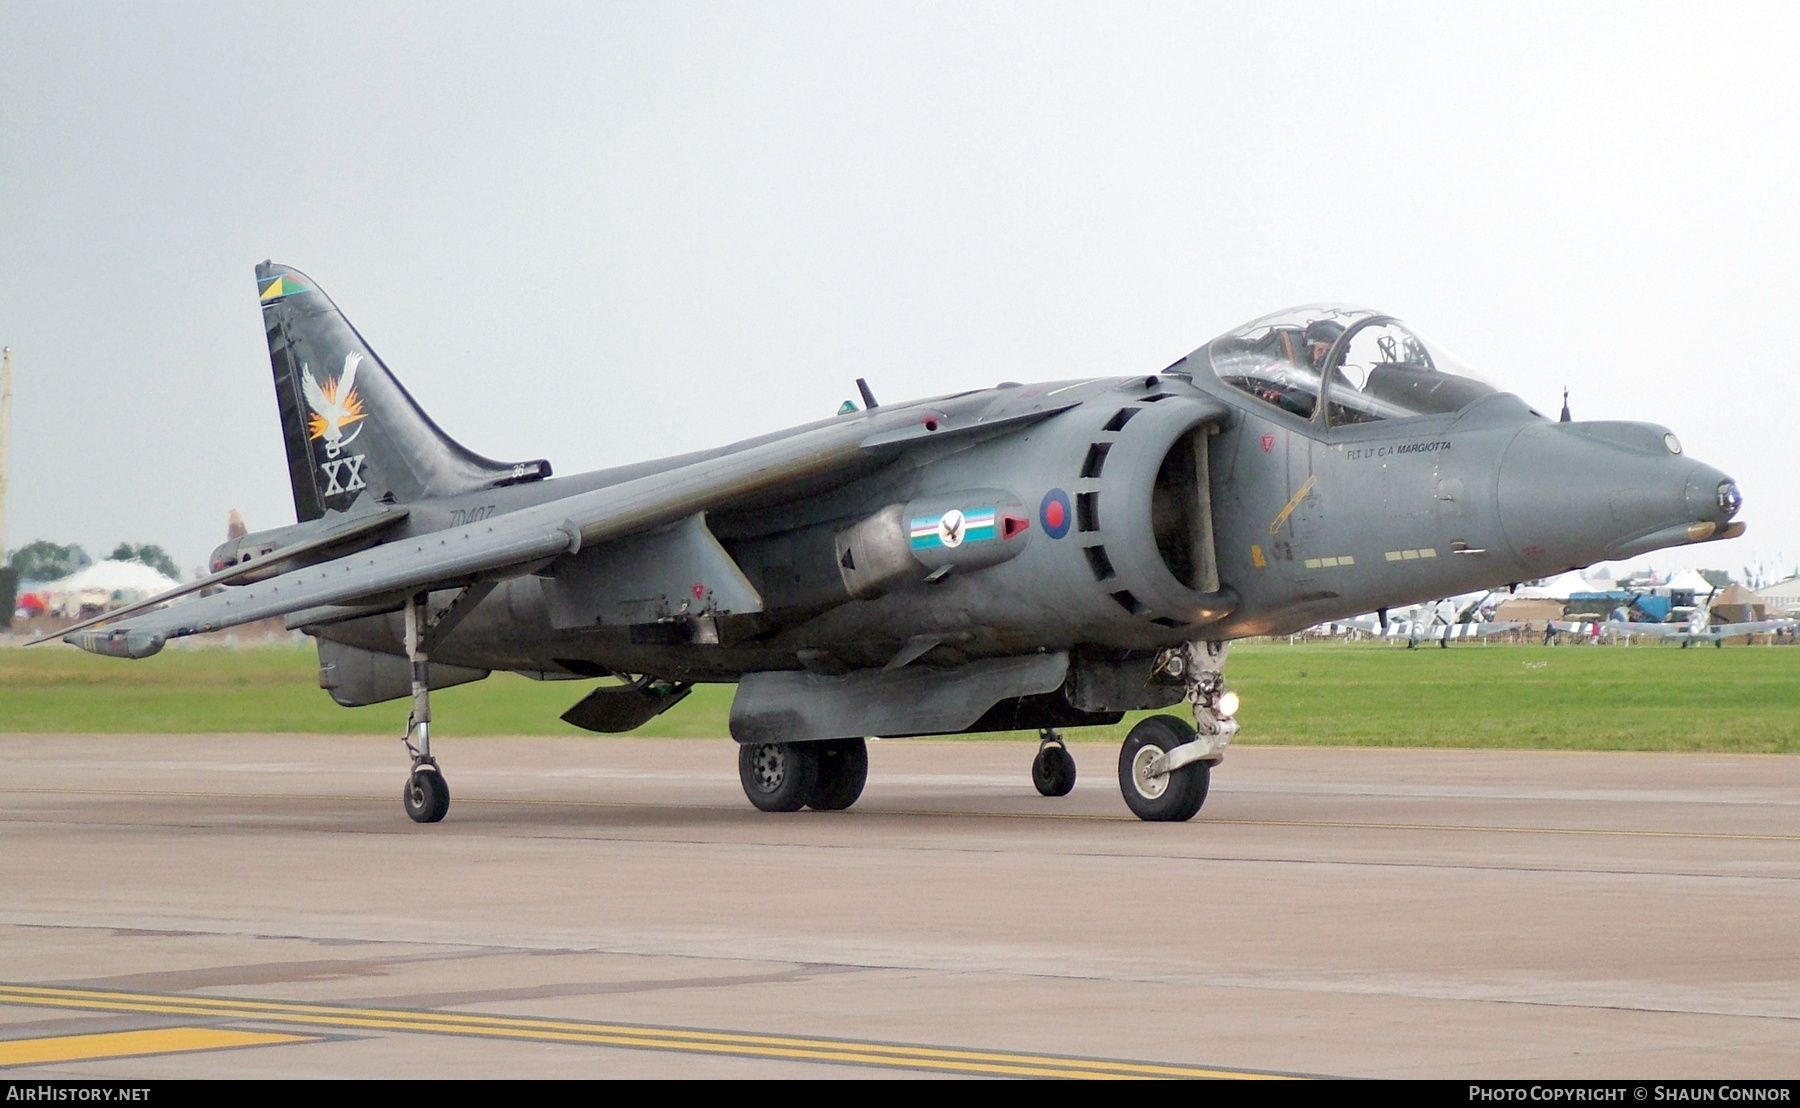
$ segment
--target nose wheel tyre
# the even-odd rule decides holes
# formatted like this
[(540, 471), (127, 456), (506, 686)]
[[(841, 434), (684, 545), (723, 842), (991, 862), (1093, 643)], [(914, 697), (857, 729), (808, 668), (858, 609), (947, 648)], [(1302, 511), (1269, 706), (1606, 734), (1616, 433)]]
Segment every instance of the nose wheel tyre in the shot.
[(739, 746), (740, 781), (748, 798), (759, 810), (771, 812), (791, 812), (800, 810), (812, 799), (819, 776), (819, 757), (816, 743), (752, 743)]
[(1121, 750), (1118, 770), (1121, 790), (1126, 803), (1140, 819), (1157, 822), (1189, 820), (1199, 811), (1206, 797), (1211, 767), (1202, 761), (1159, 773), (1156, 768), (1166, 754), (1194, 740), (1194, 730), (1177, 717), (1162, 715), (1145, 719), (1130, 731)]
[(860, 738), (808, 744), (816, 748), (818, 767), (817, 779), (807, 805), (819, 811), (848, 809), (859, 797), (867, 781), (868, 759), (866, 741)]
[(420, 823), (433, 823), (441, 821), (447, 813), (450, 801), (449, 791), (443, 775), (433, 766), (423, 765), (416, 769), (409, 777), (403, 789), (403, 802), (407, 815), (414, 821)]
[(1039, 792), (1046, 797), (1058, 797), (1066, 795), (1072, 790), (1076, 780), (1076, 768), (1074, 760), (1065, 747), (1058, 745), (1045, 745), (1034, 758), (1031, 769), (1033, 783)]

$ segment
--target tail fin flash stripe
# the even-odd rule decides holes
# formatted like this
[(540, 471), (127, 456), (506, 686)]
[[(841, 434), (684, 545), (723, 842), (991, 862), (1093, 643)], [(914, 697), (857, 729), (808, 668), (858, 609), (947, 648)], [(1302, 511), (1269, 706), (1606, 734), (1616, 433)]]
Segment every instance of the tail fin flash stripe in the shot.
[(259, 281), (259, 300), (267, 304), (295, 294), (312, 291), (309, 285), (290, 274), (284, 274)]

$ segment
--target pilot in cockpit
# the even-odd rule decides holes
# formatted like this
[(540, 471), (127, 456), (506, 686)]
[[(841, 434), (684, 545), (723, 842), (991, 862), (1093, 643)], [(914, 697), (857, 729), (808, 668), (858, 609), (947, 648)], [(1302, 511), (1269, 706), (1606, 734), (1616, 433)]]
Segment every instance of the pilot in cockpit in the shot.
[[(1333, 347), (1344, 331), (1343, 326), (1328, 320), (1316, 320), (1303, 327), (1279, 326), (1273, 328), (1249, 349), (1264, 360), (1263, 368), (1255, 377), (1242, 379), (1242, 384), (1264, 401), (1304, 418), (1310, 418), (1317, 400), (1318, 380)], [(1279, 368), (1283, 363), (1292, 368), (1285, 371)]]
[(1310, 419), (1316, 410), (1322, 378), (1334, 350), (1347, 331), (1345, 325), (1332, 319), (1308, 319), (1298, 313), (1283, 313), (1294, 321), (1280, 320), (1265, 328), (1253, 325), (1220, 340), (1213, 357), (1222, 379), (1263, 401), (1304, 419)]
[(1433, 347), (1391, 317), (1360, 309), (1313, 305), (1291, 309), (1258, 319), (1214, 340), (1207, 349), (1221, 381), (1305, 420), (1314, 417), (1323, 393), (1330, 396), (1327, 422), (1333, 426), (1456, 411), (1496, 391), (1457, 360)]
[(1326, 366), (1326, 361), (1335, 345), (1347, 328), (1333, 320), (1317, 320), (1308, 324), (1303, 333), (1308, 366), (1315, 372), (1322, 375)]
[(1315, 374), (1321, 372), (1332, 348), (1346, 328), (1330, 320), (1317, 320), (1309, 323), (1303, 328), (1288, 326), (1272, 328), (1263, 339), (1251, 347), (1252, 351), (1277, 360), (1283, 360), (1298, 368), (1311, 371)]

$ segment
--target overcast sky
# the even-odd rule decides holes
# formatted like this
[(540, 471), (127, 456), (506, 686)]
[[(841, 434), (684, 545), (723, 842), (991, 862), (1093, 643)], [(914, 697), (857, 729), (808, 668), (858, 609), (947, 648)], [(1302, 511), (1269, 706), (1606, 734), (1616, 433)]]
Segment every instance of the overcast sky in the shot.
[(1568, 385), (1576, 418), (1646, 419), (1673, 427), (1691, 455), (1731, 472), (1745, 491), (1746, 538), (1650, 558), (1660, 568), (1800, 560), (1800, 494), (1793, 476), (1800, 332), (1800, 7), (1582, 5), (772, 3), (733, 4), (0, 4), (0, 340), (17, 354), (4, 544), (78, 541), (98, 556), (121, 540), (164, 544), (188, 570), (221, 539), (231, 507), (258, 529), (294, 520), (252, 273), (264, 257), (301, 268), (322, 285), (438, 422), (473, 450), (506, 460), (546, 456), (565, 474), (714, 444), (830, 414), (864, 376), (884, 400), (1020, 380), (1152, 371), (1250, 317), (1295, 303), (1337, 299), (1391, 310), (1546, 412)]

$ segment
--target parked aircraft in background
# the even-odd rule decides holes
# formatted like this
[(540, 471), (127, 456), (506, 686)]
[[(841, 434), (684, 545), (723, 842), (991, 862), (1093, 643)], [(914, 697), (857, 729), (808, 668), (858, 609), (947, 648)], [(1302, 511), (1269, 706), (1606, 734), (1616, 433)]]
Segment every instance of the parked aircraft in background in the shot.
[(1800, 621), (1785, 618), (1718, 624), (1709, 622), (1709, 609), (1701, 605), (1695, 612), (1693, 619), (1683, 622), (1667, 623), (1609, 620), (1602, 625), (1611, 633), (1631, 636), (1640, 635), (1678, 642), (1685, 648), (1696, 642), (1710, 642), (1716, 647), (1722, 647), (1725, 640), (1736, 637), (1789, 631), (1800, 625)]
[(1550, 421), (1387, 314), (1335, 305), (1290, 309), (1237, 328), (1159, 371), (995, 387), (882, 406), (859, 380), (865, 408), (708, 451), (556, 479), (548, 462), (499, 463), (465, 450), (428, 418), (316, 283), (294, 269), (265, 262), (256, 273), (298, 523), (233, 539), (213, 554), (211, 575), (157, 599), (231, 584), (156, 610), (150, 603), (69, 630), (65, 640), (97, 653), (141, 659), (172, 638), (276, 616), (318, 638), (321, 684), (346, 706), (412, 696), (404, 808), (418, 822), (442, 819), (450, 796), (431, 746), (430, 691), (507, 670), (545, 679), (605, 679), (563, 717), (603, 733), (635, 729), (683, 698), (695, 682), (736, 682), (730, 725), (746, 795), (763, 810), (842, 809), (857, 800), (868, 772), (864, 737), (1033, 729), (1043, 736), (1032, 776), (1046, 795), (1068, 792), (1075, 770), (1056, 728), (1118, 721), (1126, 711), (1187, 704), (1192, 719), (1157, 714), (1131, 729), (1117, 766), (1128, 806), (1148, 821), (1191, 818), (1238, 724), (1223, 672), (1229, 641), (1545, 576), (1577, 566), (1741, 534), (1739, 490), (1722, 472), (1685, 456), (1674, 434), (1650, 423)]

